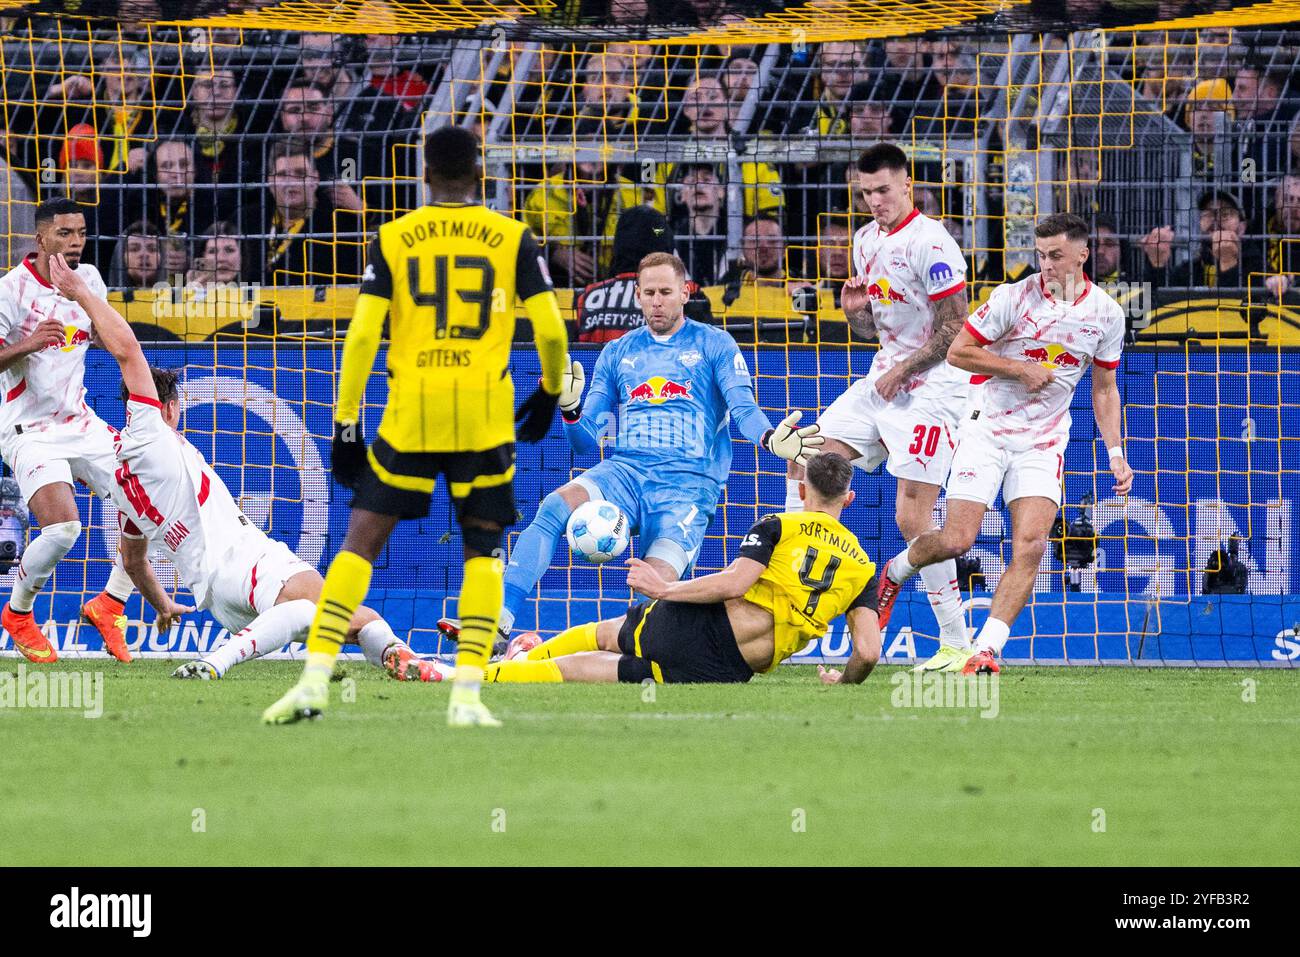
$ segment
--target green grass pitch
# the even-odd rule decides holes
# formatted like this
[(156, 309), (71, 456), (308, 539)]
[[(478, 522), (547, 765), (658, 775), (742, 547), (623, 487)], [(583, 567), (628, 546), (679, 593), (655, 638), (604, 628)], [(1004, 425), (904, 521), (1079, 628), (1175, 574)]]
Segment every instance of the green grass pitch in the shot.
[[(333, 684), (331, 709), (321, 721), (274, 729), (259, 725), (258, 716), (298, 675), (296, 662), (245, 665), (219, 684), (169, 680), (172, 662), (64, 662), (56, 667), (104, 672), (104, 715), (93, 721), (72, 710), (0, 708), (0, 860), (13, 865), (564, 864), (1012, 864), (1243, 865), (1300, 863), (1300, 845), (1287, 838), (1300, 768), (1300, 676), (1292, 671), (1007, 668), (999, 685), (998, 717), (986, 720), (975, 710), (894, 707), (894, 669), (881, 669), (863, 687), (823, 688), (809, 667), (787, 668), (745, 686), (652, 688), (625, 686), (491, 686), (484, 694), (506, 727), (449, 731), (444, 724), (447, 687), (397, 684), (359, 662), (347, 663), (355, 701), (342, 702), (344, 686)], [(17, 672), (18, 661), (5, 659), (0, 671)]]

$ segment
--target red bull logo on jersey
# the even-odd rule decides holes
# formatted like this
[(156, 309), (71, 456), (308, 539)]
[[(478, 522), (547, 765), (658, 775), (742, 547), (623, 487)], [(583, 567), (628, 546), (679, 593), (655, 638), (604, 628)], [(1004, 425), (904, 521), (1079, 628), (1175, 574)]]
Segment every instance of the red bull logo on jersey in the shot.
[(1059, 368), (1077, 368), (1081, 366), (1081, 360), (1059, 344), (1050, 344), (1046, 345), (1029, 347), (1024, 349), (1022, 355), (1025, 360)]
[(628, 404), (644, 401), (657, 405), (661, 404), (671, 399), (689, 397), (691, 393), (692, 379), (682, 383), (659, 376), (654, 376), (639, 385), (628, 388)]
[(887, 278), (883, 277), (870, 282), (867, 287), (868, 298), (873, 302), (879, 302), (883, 304), (896, 303), (908, 303), (907, 298), (903, 293), (893, 288)]
[(90, 335), (89, 331), (81, 329), (74, 325), (69, 324), (64, 327), (65, 340), (64, 344), (60, 347), (60, 351), (69, 352), (77, 347), (90, 341)]

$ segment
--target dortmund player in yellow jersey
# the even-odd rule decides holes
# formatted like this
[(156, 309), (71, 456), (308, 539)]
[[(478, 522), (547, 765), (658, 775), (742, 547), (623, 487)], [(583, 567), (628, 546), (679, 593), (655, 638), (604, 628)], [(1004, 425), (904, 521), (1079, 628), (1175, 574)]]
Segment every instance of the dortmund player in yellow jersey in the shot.
[[(382, 226), (370, 246), (360, 293), (343, 350), (332, 457), (334, 478), (355, 491), (346, 539), (328, 571), (307, 642), (308, 655), (301, 681), (262, 715), (265, 723), (281, 724), (320, 715), (328, 703), (328, 681), (353, 612), (367, 595), (373, 564), (399, 520), (425, 517), (439, 474), (445, 477), (463, 536), (465, 564), (458, 609), (462, 624), (447, 723), (452, 726), (498, 726), (479, 696), (503, 601), (502, 534), (516, 520), (513, 487), (515, 438), (537, 443), (553, 421), (566, 363), (566, 332), (538, 244), (525, 225), (472, 202), (481, 175), (479, 139), (467, 130), (448, 125), (430, 133), (425, 142), (425, 174), (433, 202)], [(517, 295), (533, 324), (543, 380), (516, 413), (509, 367)], [(367, 450), (360, 421), (361, 401), (373, 366), (385, 317), (390, 321), (388, 398), (375, 442)]]
[(824, 683), (860, 683), (871, 673), (880, 655), (881, 640), (876, 611), (876, 567), (852, 533), (838, 521), (841, 511), (853, 500), (851, 463), (835, 453), (811, 457), (799, 489), (806, 511), (765, 516), (743, 539), (739, 557), (724, 571), (689, 580), (668, 582), (648, 563), (630, 559), (629, 586), (654, 600), (631, 606), (625, 616), (575, 627), (531, 649), (525, 657), (488, 666), (488, 682), (583, 682), (738, 683), (767, 672), (826, 632), (831, 621), (846, 612), (854, 648), (843, 672), (818, 668)]

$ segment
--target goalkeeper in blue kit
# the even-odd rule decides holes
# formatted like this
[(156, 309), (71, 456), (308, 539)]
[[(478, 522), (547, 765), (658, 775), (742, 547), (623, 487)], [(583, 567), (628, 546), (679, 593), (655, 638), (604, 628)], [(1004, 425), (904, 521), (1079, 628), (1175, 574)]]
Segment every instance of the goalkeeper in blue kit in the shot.
[[(644, 257), (639, 264), (637, 293), (647, 324), (605, 346), (597, 361), (586, 403), (582, 403), (585, 370), (574, 360), (566, 371), (559, 403), (571, 447), (578, 453), (598, 453), (602, 435), (612, 435), (605, 460), (545, 497), (534, 519), (514, 545), (505, 575), (505, 602), (499, 630), (505, 637), (544, 573), (573, 510), (588, 500), (607, 500), (622, 509), (641, 541), (642, 557), (667, 581), (678, 581), (695, 560), (729, 472), (732, 454), (730, 420), (751, 441), (785, 460), (804, 463), (822, 442), (816, 425), (797, 428), (800, 412), (792, 413), (775, 428), (756, 402), (750, 372), (733, 338), (720, 329), (685, 318), (683, 310), (689, 296), (684, 265), (676, 255), (660, 251)], [(457, 622), (445, 619), (440, 626), (453, 635)]]

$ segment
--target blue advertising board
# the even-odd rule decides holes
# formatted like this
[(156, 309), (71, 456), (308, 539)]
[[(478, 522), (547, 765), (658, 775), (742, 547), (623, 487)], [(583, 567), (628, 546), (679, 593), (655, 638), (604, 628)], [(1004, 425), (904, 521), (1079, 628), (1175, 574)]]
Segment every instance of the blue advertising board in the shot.
[[(1096, 564), (1070, 579), (1049, 547), (1031, 605), (1016, 624), (1005, 654), (1012, 660), (1091, 662), (1104, 661), (1294, 664), (1300, 661), (1293, 503), (1300, 491), (1300, 406), (1285, 397), (1300, 394), (1300, 355), (1286, 351), (1131, 351), (1117, 373), (1125, 405), (1126, 448), (1137, 477), (1127, 501), (1115, 499), (1091, 412), (1087, 379), (1076, 396), (1071, 441), (1065, 462), (1066, 518), (1074, 519), (1087, 495), (1100, 539)], [(212, 462), (250, 518), (323, 569), (343, 540), (349, 494), (329, 480), (327, 466), (339, 349), (300, 343), (253, 345), (200, 343), (146, 347), (153, 363), (184, 368), (185, 435)], [(437, 651), (434, 621), (453, 611), (461, 574), (460, 541), (441, 491), (427, 519), (401, 525), (375, 570), (370, 601), (421, 651)], [(870, 365), (871, 349), (836, 346), (786, 348), (742, 347), (754, 375), (760, 403), (775, 421), (787, 410), (803, 409), (809, 421)], [(74, 627), (80, 602), (106, 580), (117, 531), (113, 508), (79, 494), (87, 530), (37, 604), (37, 615), (64, 650), (97, 650), (99, 641)], [(780, 509), (785, 495), (785, 463), (736, 436), (731, 479), (697, 563), (697, 573), (720, 569), (736, 556), (740, 539), (761, 514)], [(621, 564), (599, 568), (571, 558), (564, 543), (519, 625), (550, 631), (600, 615), (617, 614), (629, 597)], [(516, 489), (522, 529), (545, 495), (597, 460), (572, 453), (558, 421), (543, 444), (519, 447)], [(884, 470), (855, 478), (858, 497), (844, 519), (879, 562), (903, 547), (893, 521), (895, 482)], [(885, 642), (887, 661), (929, 655), (936, 627), (923, 592), (911, 591), (901, 599)], [(974, 551), (986, 579), (969, 604), (976, 625), (1009, 554), (1009, 519), (1001, 509), (989, 514)], [(202, 612), (167, 636), (136, 624), (132, 642), (146, 651), (192, 654), (223, 640), (221, 629)], [(1202, 596), (1202, 572), (1214, 552), (1233, 534), (1243, 536), (1240, 555), (1250, 571), (1248, 595)], [(88, 402), (112, 425), (124, 418), (116, 366), (106, 354), (92, 349), (87, 369)], [(842, 657), (848, 650), (841, 622), (803, 658)], [(535, 382), (539, 371), (535, 352), (520, 347), (513, 356), (516, 381)], [(372, 436), (384, 398), (384, 375), (375, 374), (368, 393), (368, 434)], [(574, 349), (590, 374), (597, 352)], [(143, 616), (136, 596), (127, 610), (133, 621)]]

